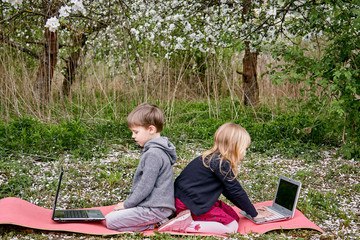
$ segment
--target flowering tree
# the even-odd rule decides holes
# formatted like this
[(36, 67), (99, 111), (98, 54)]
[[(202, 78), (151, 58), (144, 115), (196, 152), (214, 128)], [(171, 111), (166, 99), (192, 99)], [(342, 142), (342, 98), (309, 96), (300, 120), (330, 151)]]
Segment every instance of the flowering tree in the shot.
[[(2, 8), (6, 10), (4, 12), (9, 16), (1, 21), (2, 25), (1, 32), (2, 41), (13, 47), (14, 47), (40, 60), (40, 69), (37, 76), (36, 85), (39, 94), (42, 99), (48, 96), (50, 88), (51, 80), (53, 76), (54, 68), (56, 64), (58, 54), (58, 36), (56, 31), (52, 32), (47, 28), (41, 32), (31, 29), (30, 31), (24, 32), (25, 27), (23, 19), (31, 16), (33, 19), (32, 23), (43, 25), (40, 19), (44, 17), (46, 11), (48, 15), (52, 15), (57, 11), (58, 5), (53, 3), (45, 2), (42, 3), (37, 6), (37, 10), (41, 9), (42, 11), (29, 10), (26, 8), (19, 10), (16, 8), (22, 4), (22, 1), (6, 1), (10, 4), (3, 4)], [(32, 42), (36, 45), (43, 45), (43, 49), (42, 53), (36, 52), (34, 48), (29, 48), (25, 46), (26, 42)], [(27, 35), (28, 41), (24, 42), (24, 45), (15, 40), (16, 36)], [(32, 34), (36, 36), (43, 35), (46, 40), (40, 43), (34, 39), (30, 39)], [(51, 19), (48, 24), (58, 24), (58, 22)], [(30, 19), (28, 19), (27, 24), (30, 24)]]
[[(346, 69), (349, 63), (357, 72), (357, 42), (353, 40), (358, 38), (358, 20), (359, 4), (355, 1), (342, 1), (328, 0), (324, 1), (288, 0), (269, 0), (265, 1), (255, 0), (224, 0), (212, 1), (170, 0), (156, 1), (140, 0), (132, 1), (124, 0), (115, 2), (102, 0), (92, 1), (71, 0), (53, 1), (39, 1), (3, 0), (1, 4), (3, 15), (0, 32), (1, 41), (26, 53), (41, 61), (37, 85), (44, 97), (48, 96), (53, 70), (59, 56), (66, 63), (63, 72), (65, 77), (64, 92), (66, 93), (74, 79), (81, 51), (88, 45), (100, 56), (108, 57), (107, 63), (115, 65), (124, 61), (132, 61), (141, 74), (141, 61), (146, 54), (159, 58), (170, 58), (176, 55), (181, 57), (184, 52), (198, 53), (200, 61), (202, 54), (220, 54), (222, 49), (230, 48), (241, 45), (245, 53), (242, 71), (238, 71), (243, 77), (244, 102), (248, 105), (255, 105), (258, 101), (258, 91), (256, 67), (258, 54), (265, 48), (279, 46), (274, 43), (283, 43), (277, 52), (289, 57), (289, 49), (293, 46), (297, 47), (305, 41), (324, 40), (331, 42), (336, 54), (343, 66), (342, 70)], [(316, 83), (321, 79), (326, 79), (324, 75), (316, 75), (308, 67), (317, 65), (300, 64), (301, 68), (296, 70), (294, 76), (299, 76), (299, 71), (307, 69), (312, 74), (310, 78), (301, 77), (301, 81)], [(337, 86), (337, 93), (345, 93), (340, 89), (341, 84), (335, 84), (331, 79), (326, 86)], [(292, 62), (300, 58), (294, 56), (285, 58)], [(344, 40), (349, 47), (341, 51)], [(344, 75), (339, 69), (336, 74)], [(349, 89), (357, 89), (355, 84)], [(340, 58), (345, 54), (347, 60)], [(291, 55), (297, 51), (290, 51)], [(340, 100), (338, 106), (342, 106)]]
[[(61, 59), (65, 61), (64, 68), (64, 75), (65, 77), (63, 91), (65, 94), (69, 91), (69, 87), (74, 79), (81, 51), (84, 46), (86, 41), (91, 34), (107, 26), (105, 20), (99, 20), (98, 13), (104, 14), (103, 10), (109, 8), (99, 7), (89, 1), (85, 6), (81, 0), (61, 1), (39, 1), (5, 0), (0, 3), (4, 18), (0, 20), (1, 25), (0, 32), (1, 42), (2, 42), (25, 53), (39, 61), (39, 69), (36, 77), (35, 88), (38, 99), (44, 102), (48, 101), (54, 72), (60, 54)], [(93, 11), (96, 7), (99, 11)], [(61, 52), (61, 48), (66, 50)]]
[[(258, 54), (263, 46), (275, 40), (280, 32), (276, 30), (284, 20), (282, 12), (287, 12), (298, 0), (293, 2), (237, 0), (205, 1), (175, 0), (153, 1), (140, 0), (134, 1), (84, 1), (78, 0), (64, 1), (39, 1), (34, 4), (30, 2), (17, 0), (5, 0), (3, 4), (7, 18), (3, 19), (4, 29), (2, 34), (5, 42), (39, 59), (41, 64), (36, 85), (43, 99), (49, 94), (54, 67), (57, 61), (58, 51), (63, 48), (68, 49), (66, 57), (62, 57), (65, 61), (63, 93), (67, 94), (74, 79), (81, 51), (87, 44), (91, 44), (94, 51), (107, 53), (112, 62), (134, 59), (137, 67), (142, 74), (140, 60), (146, 52), (142, 46), (155, 45), (152, 49), (154, 56), (169, 58), (185, 51), (196, 53), (200, 73), (204, 76), (206, 68), (201, 62), (204, 54), (218, 54), (223, 48), (229, 48), (244, 42), (245, 55), (243, 61), (243, 70), (238, 72), (243, 76), (243, 89), (245, 105), (256, 105), (258, 101), (258, 88), (256, 68)], [(38, 29), (25, 32), (27, 21), (21, 21), (21, 25), (13, 25), (23, 15), (26, 19), (36, 17)], [(43, 54), (39, 55), (34, 47), (26, 48), (20, 45), (32, 42), (43, 47)], [(109, 42), (126, 42), (120, 48), (114, 49)], [(100, 31), (104, 30), (94, 39), (90, 38), (91, 33)], [(36, 39), (41, 37), (43, 31), (43, 45)], [(34, 39), (24, 41), (24, 37)], [(276, 11), (282, 8), (288, 10)]]
[[(275, 40), (277, 36), (272, 28), (276, 25), (276, 19), (277, 15), (276, 11), (277, 1), (262, 1), (240, 0), (204, 1), (176, 0), (154, 1), (136, 0), (138, 1), (129, 2), (126, 9), (127, 13), (126, 26), (129, 30), (129, 32), (138, 46), (146, 45), (148, 41), (160, 44), (154, 50), (161, 48), (165, 58), (170, 58), (180, 53), (189, 51), (193, 53), (206, 54), (219, 54), (223, 48), (231, 48), (242, 43), (244, 44), (245, 54), (243, 61), (243, 71), (238, 71), (243, 77), (243, 89), (244, 101), (246, 105), (257, 105), (259, 96), (256, 69), (257, 58), (259, 53), (264, 45)], [(136, 53), (141, 57), (141, 51)], [(204, 71), (204, 68), (199, 68), (200, 71)], [(124, 27), (123, 23), (118, 26)]]

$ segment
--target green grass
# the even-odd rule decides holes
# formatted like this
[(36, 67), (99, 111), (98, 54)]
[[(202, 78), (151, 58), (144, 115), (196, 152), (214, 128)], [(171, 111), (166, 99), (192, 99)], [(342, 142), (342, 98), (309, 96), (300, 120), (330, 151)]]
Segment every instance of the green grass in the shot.
[[(340, 144), (341, 134), (330, 127), (339, 119), (333, 119), (331, 125), (328, 118), (317, 117), (309, 113), (298, 113), (274, 111), (262, 106), (257, 109), (238, 107), (238, 115), (229, 110), (229, 101), (220, 102), (217, 111), (210, 111), (205, 103), (183, 103), (176, 106), (162, 134), (170, 139), (177, 148), (178, 160), (173, 169), (176, 177), (189, 161), (211, 146), (214, 132), (224, 122), (233, 121), (245, 127), (252, 137), (252, 144), (241, 167), (238, 179), (249, 195), (253, 202), (272, 200), (279, 174), (298, 179), (303, 183), (298, 208), (311, 220), (324, 229), (325, 235), (309, 230), (275, 231), (261, 235), (230, 235), (229, 238), (246, 239), (311, 239), (360, 239), (359, 233), (354, 230), (359, 228), (360, 178), (360, 161), (343, 159), (336, 151)], [(9, 197), (18, 197), (46, 208), (52, 208), (59, 171), (62, 166), (66, 172), (62, 186), (60, 207), (76, 208), (111, 205), (124, 200), (129, 193), (133, 176), (139, 160), (141, 149), (135, 145), (123, 119), (115, 120), (110, 117), (99, 121), (91, 121), (87, 119), (75, 119), (48, 124), (29, 118), (17, 118), (0, 125), (0, 198)], [(99, 237), (68, 233), (63, 233), (34, 230), (8, 225), (0, 226), (2, 239), (46, 239), (53, 238), (100, 239), (112, 237)], [(177, 237), (164, 234), (159, 234), (148, 238), (153, 239), (177, 239)], [(118, 235), (122, 239), (139, 239), (141, 234)], [(216, 239), (213, 237), (181, 237), (181, 239)]]
[[(319, 158), (317, 149), (327, 147), (333, 148), (341, 146), (342, 131), (338, 127), (334, 130), (334, 123), (342, 120), (334, 118), (331, 121), (326, 117), (317, 116), (310, 112), (293, 113), (289, 111), (271, 110), (262, 105), (256, 109), (237, 106), (236, 113), (228, 107), (233, 104), (225, 100), (218, 104), (216, 111), (203, 102), (177, 104), (162, 133), (172, 138), (175, 143), (181, 146), (187, 143), (194, 143), (207, 147), (211, 146), (214, 133), (219, 126), (226, 122), (232, 121), (243, 126), (250, 134), (252, 138), (251, 151), (269, 156), (280, 154), (287, 157), (297, 157), (305, 155), (309, 158), (314, 159)], [(114, 120), (111, 115), (105, 115), (103, 119), (97, 121), (79, 118), (46, 124), (28, 117), (16, 118), (0, 125), (0, 157), (16, 155), (32, 155), (40, 160), (51, 160), (64, 153), (68, 153), (77, 158), (90, 160), (97, 157), (108, 151), (112, 143), (131, 143), (131, 135), (125, 123), (125, 118)]]
[[(235, 234), (230, 237), (241, 239), (251, 239), (255, 237), (261, 239), (287, 239), (291, 238), (302, 239), (337, 239), (359, 238), (359, 234), (351, 231), (359, 220), (359, 212), (352, 212), (358, 207), (356, 204), (360, 198), (359, 187), (359, 162), (346, 160), (332, 156), (307, 163), (307, 159), (297, 158), (267, 157), (259, 154), (250, 152), (242, 165), (241, 172), (238, 179), (248, 193), (253, 202), (272, 200), (277, 181), (278, 175), (282, 174), (302, 181), (303, 185), (298, 207), (308, 218), (324, 229), (325, 235), (311, 230), (275, 231), (259, 236), (255, 235), (243, 236)], [(114, 204), (125, 199), (130, 189), (133, 175), (135, 171), (140, 149), (136, 148), (131, 149), (121, 145), (112, 145), (112, 150), (100, 158), (96, 158), (91, 161), (78, 159), (67, 155), (59, 156), (56, 160), (36, 161), (29, 157), (10, 157), (0, 160), (1, 172), (1, 198), (9, 196), (21, 198), (46, 208), (52, 208), (56, 187), (56, 181), (61, 166), (65, 169), (65, 175), (62, 187), (60, 207), (71, 208), (101, 206)], [(49, 232), (36, 230), (31, 230), (7, 225), (0, 227), (3, 239), (20, 239), (25, 237), (33, 239), (60, 238), (101, 239), (104, 237), (97, 237), (78, 234)], [(178, 151), (179, 159), (174, 168), (176, 177), (190, 160), (203, 151), (201, 147), (188, 144)], [(156, 235), (149, 239), (176, 239), (177, 237), (166, 235)], [(138, 239), (140, 235), (125, 234), (118, 237), (128, 239)], [(205, 238), (185, 237), (181, 239), (203, 239)]]

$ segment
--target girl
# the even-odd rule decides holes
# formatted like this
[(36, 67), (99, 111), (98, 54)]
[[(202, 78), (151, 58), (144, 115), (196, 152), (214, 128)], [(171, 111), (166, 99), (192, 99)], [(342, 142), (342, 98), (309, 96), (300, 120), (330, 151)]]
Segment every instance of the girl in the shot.
[(239, 218), (237, 214), (229, 205), (218, 199), (221, 193), (236, 206), (243, 210), (255, 219), (266, 217), (272, 215), (263, 206), (255, 208), (249, 199), (245, 191), (236, 179), (240, 162), (246, 154), (246, 150), (249, 146), (251, 141), (248, 133), (245, 129), (238, 125), (233, 123), (225, 123), (217, 129), (214, 138), (214, 144), (212, 148), (190, 162), (180, 174), (175, 181), (175, 204), (177, 217), (170, 220), (164, 224), (159, 228), (159, 232), (170, 231), (186, 232), (215, 233), (220, 234), (237, 232)]

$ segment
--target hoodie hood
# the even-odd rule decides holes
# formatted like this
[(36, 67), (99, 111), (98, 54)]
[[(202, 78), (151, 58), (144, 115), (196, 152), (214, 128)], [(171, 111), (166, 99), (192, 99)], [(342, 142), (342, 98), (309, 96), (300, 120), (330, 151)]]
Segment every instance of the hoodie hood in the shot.
[(176, 150), (175, 146), (169, 141), (167, 137), (160, 137), (148, 141), (144, 146), (142, 151), (145, 152), (150, 148), (158, 148), (163, 150), (169, 157), (172, 166), (176, 161), (177, 159)]

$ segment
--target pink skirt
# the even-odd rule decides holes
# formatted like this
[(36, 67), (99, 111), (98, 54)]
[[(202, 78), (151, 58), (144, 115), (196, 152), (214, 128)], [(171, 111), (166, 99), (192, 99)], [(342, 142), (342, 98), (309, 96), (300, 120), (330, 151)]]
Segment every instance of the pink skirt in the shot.
[[(225, 225), (229, 224), (230, 223), (234, 220), (238, 222), (239, 221), (239, 217), (232, 207), (231, 207), (222, 201), (221, 200), (217, 200), (217, 202), (205, 213), (198, 216), (197, 216), (192, 213), (192, 217), (194, 221), (213, 221), (221, 223)], [(180, 199), (176, 198), (175, 200), (176, 214), (178, 214), (183, 211), (188, 209), (186, 206)]]

